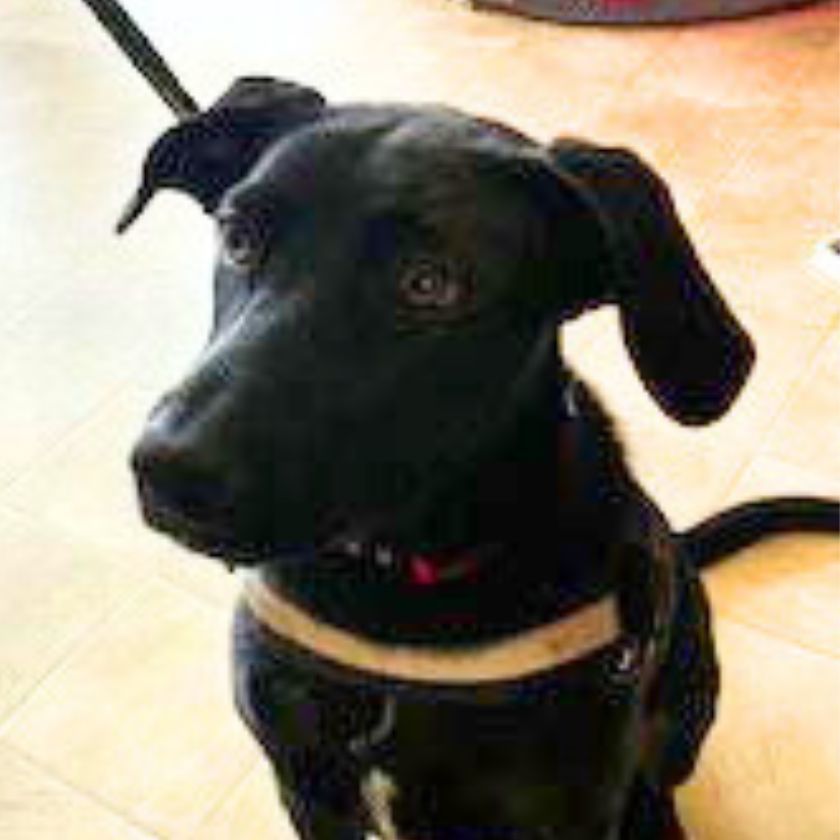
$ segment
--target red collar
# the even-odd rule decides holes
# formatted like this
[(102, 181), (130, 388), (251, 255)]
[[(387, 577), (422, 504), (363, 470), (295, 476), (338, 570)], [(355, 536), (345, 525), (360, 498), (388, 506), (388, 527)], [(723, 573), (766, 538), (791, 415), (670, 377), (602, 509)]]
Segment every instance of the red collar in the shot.
[(467, 550), (460, 552), (445, 554), (410, 554), (403, 561), (407, 577), (410, 583), (419, 587), (432, 587), (448, 582), (476, 577), (482, 562), (475, 552)]
[(479, 547), (437, 552), (410, 552), (384, 544), (367, 544), (353, 539), (332, 544), (332, 552), (334, 557), (351, 564), (366, 563), (376, 568), (378, 572), (417, 587), (429, 588), (452, 582), (477, 578), (489, 554), (487, 547)]

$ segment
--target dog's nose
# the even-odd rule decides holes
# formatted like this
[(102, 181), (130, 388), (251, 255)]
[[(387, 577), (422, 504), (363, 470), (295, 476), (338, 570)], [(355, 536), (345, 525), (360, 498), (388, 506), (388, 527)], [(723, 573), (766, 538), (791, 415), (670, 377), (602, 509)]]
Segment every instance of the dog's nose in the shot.
[(234, 495), (231, 483), (220, 466), (193, 450), (152, 432), (145, 435), (133, 450), (131, 461), (143, 503), (150, 509), (162, 511), (192, 520), (222, 524), (230, 519), (233, 511)]

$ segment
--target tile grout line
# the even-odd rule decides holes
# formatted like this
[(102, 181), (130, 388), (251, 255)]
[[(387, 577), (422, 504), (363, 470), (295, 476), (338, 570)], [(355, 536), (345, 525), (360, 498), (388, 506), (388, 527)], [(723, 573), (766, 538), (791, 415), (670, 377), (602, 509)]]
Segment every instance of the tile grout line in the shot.
[(206, 823), (210, 821), (223, 810), (226, 804), (239, 788), (245, 784), (252, 773), (256, 772), (265, 761), (262, 755), (257, 755), (241, 776), (224, 788), (223, 792), (216, 797), (210, 807), (202, 816), (195, 826), (184, 833), (178, 833), (171, 840), (200, 840), (197, 831)]
[(779, 406), (767, 425), (761, 441), (755, 448), (755, 457), (768, 454), (767, 445), (779, 420), (790, 405), (793, 398), (797, 392), (804, 388), (809, 379), (818, 369), (822, 353), (829, 345), (836, 330), (840, 329), (840, 314), (839, 314), (821, 329), (821, 335), (815, 343), (815, 347), (811, 358), (803, 367), (802, 371), (791, 384)]
[(45, 774), (55, 783), (80, 797), (89, 803), (117, 818), (132, 828), (141, 832), (151, 840), (168, 840), (157, 831), (131, 815), (125, 813), (95, 792), (78, 786), (48, 765), (40, 761), (10, 742), (0, 732), (0, 744), (30, 766)]
[(79, 632), (78, 636), (68, 643), (67, 650), (41, 676), (36, 679), (19, 700), (15, 702), (0, 718), (0, 739), (6, 741), (6, 733), (15, 726), (16, 719), (24, 708), (40, 690), (45, 683), (65, 670), (79, 653), (105, 625), (116, 619), (120, 613), (127, 611), (148, 592), (157, 581), (151, 578), (140, 584), (138, 590), (122, 599), (104, 612), (90, 625)]
[[(150, 836), (149, 840), (177, 840), (175, 835), (162, 834), (139, 819), (120, 810), (118, 804), (100, 796), (96, 791), (79, 786), (60, 772), (35, 757), (9, 739), (8, 734), (25, 707), (40, 690), (47, 681), (60, 676), (61, 672), (72, 666), (73, 661), (86, 646), (95, 641), (103, 626), (119, 619), (120, 614), (129, 612), (154, 588), (164, 589), (188, 602), (191, 606), (206, 614), (219, 613), (223, 608), (177, 585), (155, 572), (142, 582), (138, 590), (103, 613), (95, 622), (85, 629), (68, 646), (68, 651), (28, 688), (24, 696), (10, 707), (0, 720), (0, 743), (71, 790), (100, 805)], [(177, 837), (192, 838), (203, 822), (223, 807), (226, 798), (242, 783), (258, 764), (259, 756), (237, 779), (225, 788), (219, 796), (214, 798), (213, 803), (183, 835), (179, 833)]]
[[(0, 740), (15, 725), (15, 719), (26, 705), (48, 680), (59, 675), (63, 670), (71, 665), (73, 660), (104, 626), (117, 620), (121, 614), (128, 612), (150, 592), (155, 588), (164, 589), (187, 600), (191, 605), (208, 615), (226, 612), (225, 608), (169, 580), (157, 570), (147, 575), (139, 576), (138, 588), (135, 592), (128, 594), (102, 613), (94, 622), (84, 629), (68, 644), (67, 649), (54, 664), (33, 682), (22, 698), (15, 702), (0, 718)], [(0, 511), (4, 507), (0, 503)]]
[[(778, 129), (774, 130), (773, 126), (779, 111), (783, 111), (788, 104), (789, 96), (777, 97), (772, 106), (758, 107), (754, 111), (761, 116), (750, 137), (737, 145), (726, 171), (723, 175), (727, 177), (737, 176), (742, 173), (745, 160), (750, 152), (762, 137), (772, 137), (778, 134)], [(704, 190), (702, 194), (698, 199), (694, 209), (701, 217), (706, 206), (715, 200), (710, 190)], [(796, 85), (807, 75), (808, 61), (798, 61), (794, 72), (792, 85)], [(774, 86), (769, 82), (761, 87), (769, 91)]]
[[(221, 608), (192, 593), (188, 592), (155, 573), (139, 587), (138, 591), (116, 604), (91, 625), (79, 634), (62, 657), (29, 687), (25, 695), (8, 710), (0, 721), (0, 743), (71, 790), (100, 805), (150, 836), (149, 840), (176, 840), (145, 824), (142, 820), (121, 811), (117, 803), (111, 802), (94, 791), (79, 786), (48, 764), (41, 761), (8, 739), (8, 733), (14, 726), (23, 709), (48, 680), (59, 676), (67, 668), (71, 667), (75, 658), (86, 645), (93, 642), (103, 626), (117, 620), (121, 614), (131, 610), (156, 586), (186, 599), (194, 607), (199, 607), (207, 613), (218, 612)], [(221, 795), (188, 832), (184, 837), (194, 836), (194, 832), (207, 817), (224, 804)], [(255, 767), (255, 762), (223, 793), (225, 798), (236, 788)]]
[[(730, 612), (725, 608), (715, 606), (712, 599), (713, 607), (716, 618), (722, 619), (729, 623), (736, 624), (758, 634), (775, 643), (779, 643), (820, 658), (840, 665), (840, 650), (836, 655), (823, 649), (780, 634), (769, 629), (761, 624), (749, 620)], [(724, 645), (719, 645), (722, 650)]]
[(150, 581), (167, 590), (172, 594), (183, 596), (202, 611), (209, 614), (229, 613), (229, 608), (225, 605), (216, 602), (209, 598), (203, 596), (184, 585), (170, 579), (157, 568), (150, 576)]
[[(74, 529), (49, 515), (40, 518), (27, 506), (18, 504), (10, 498), (5, 498), (0, 492), (0, 513), (19, 520), (34, 528), (46, 529), (56, 540), (77, 545), (81, 547), (87, 546), (103, 555), (102, 562), (135, 575), (138, 579), (155, 580), (188, 595), (213, 608), (222, 608), (228, 605), (191, 587), (188, 582), (179, 580), (176, 576), (170, 577), (160, 568), (164, 561), (162, 557), (156, 557), (150, 550), (151, 564), (145, 572), (135, 572), (122, 561), (110, 559), (112, 555), (120, 550), (115, 540), (108, 538), (98, 538), (92, 533)], [(185, 561), (197, 558), (207, 563), (207, 558), (193, 553), (189, 550), (173, 543), (174, 548), (183, 552)], [(138, 531), (149, 530), (138, 515), (136, 526)], [(131, 555), (143, 556), (143, 552), (132, 547)], [(155, 536), (166, 544), (172, 539), (161, 535)]]
[(803, 384), (816, 368), (820, 355), (831, 339), (836, 325), (840, 327), (840, 315), (837, 315), (836, 324), (831, 322), (820, 329), (821, 334), (815, 342), (813, 353), (800, 372), (791, 380), (776, 408), (766, 422), (761, 433), (761, 440), (752, 449), (752, 454), (746, 457), (722, 490), (721, 497), (722, 502), (726, 503), (732, 499), (733, 493), (739, 482), (745, 477), (756, 460), (767, 454), (766, 445), (769, 440), (778, 421), (787, 409), (795, 393)]
[[(24, 481), (36, 470), (64, 446), (71, 436), (76, 433), (108, 408), (111, 404), (131, 389), (135, 382), (133, 378), (118, 378), (105, 395), (95, 401), (83, 414), (72, 421), (51, 441), (36, 455), (27, 461), (11, 476), (0, 478), (0, 503), (4, 502), (4, 498), (20, 482)], [(13, 505), (5, 502), (7, 507), (15, 509)]]

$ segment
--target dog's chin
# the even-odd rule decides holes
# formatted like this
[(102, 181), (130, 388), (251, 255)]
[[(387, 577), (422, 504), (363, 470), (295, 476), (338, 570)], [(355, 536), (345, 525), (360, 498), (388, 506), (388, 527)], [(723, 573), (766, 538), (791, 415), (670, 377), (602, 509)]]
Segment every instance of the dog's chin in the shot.
[(310, 558), (315, 550), (315, 542), (303, 539), (283, 540), (273, 537), (269, 539), (253, 536), (243, 536), (242, 529), (224, 527), (218, 523), (198, 521), (171, 509), (145, 504), (143, 508), (144, 519), (151, 528), (171, 538), (189, 550), (221, 561), (231, 570), (237, 567), (254, 567), (270, 563), (287, 562), (298, 562)]
[(419, 554), (453, 554), (475, 546), (480, 540), (460, 529), (433, 527), (438, 524), (421, 516), (411, 518), (380, 510), (374, 513), (325, 516), (320, 527), (303, 525), (304, 516), (288, 516), (297, 525), (280, 534), (277, 521), (269, 528), (260, 528), (253, 522), (244, 522), (232, 516), (200, 516), (170, 504), (147, 486), (141, 486), (139, 496), (143, 516), (148, 526), (194, 552), (219, 560), (230, 568), (293, 564), (313, 560), (324, 562), (361, 560), (379, 555), (382, 550), (398, 555)]

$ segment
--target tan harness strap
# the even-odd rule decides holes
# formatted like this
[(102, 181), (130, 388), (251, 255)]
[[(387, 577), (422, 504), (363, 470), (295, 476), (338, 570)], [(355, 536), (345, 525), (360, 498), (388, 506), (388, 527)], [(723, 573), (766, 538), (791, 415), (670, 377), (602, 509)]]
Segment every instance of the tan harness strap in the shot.
[(400, 679), (428, 683), (461, 685), (517, 679), (561, 666), (591, 654), (618, 640), (621, 630), (616, 598), (611, 594), (584, 606), (552, 623), (495, 642), (448, 650), (423, 646), (403, 646), (391, 645), (359, 636), (336, 626), (324, 623), (268, 585), (259, 572), (250, 572), (244, 579), (243, 602), (258, 621), (277, 635), (323, 658), (359, 670)]

